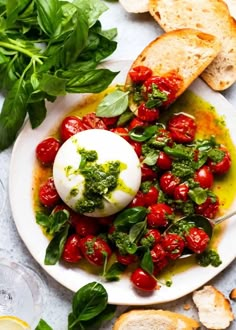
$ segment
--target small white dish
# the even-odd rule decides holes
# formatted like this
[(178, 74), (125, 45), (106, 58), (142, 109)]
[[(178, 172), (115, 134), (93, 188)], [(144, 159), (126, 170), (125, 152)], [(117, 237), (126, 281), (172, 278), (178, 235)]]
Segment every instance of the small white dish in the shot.
[[(43, 235), (40, 227), (36, 224), (32, 196), (33, 169), (35, 162), (35, 149), (37, 145), (57, 123), (59, 123), (72, 106), (85, 98), (87, 96), (75, 94), (59, 98), (55, 102), (48, 105), (48, 114), (46, 119), (41, 126), (36, 129), (32, 130), (28, 121), (16, 141), (13, 149), (10, 168), (10, 180), (9, 184), (10, 194), (10, 201), (14, 219), (18, 232), (31, 254), (42, 267), (47, 272), (57, 281), (69, 289), (75, 292), (81, 287), (89, 282), (102, 280), (98, 277), (75, 267), (67, 267), (59, 263), (54, 266), (48, 266), (44, 265), (44, 261), (45, 251), (48, 244), (48, 239)], [(218, 247), (218, 251), (222, 260), (222, 264), (218, 267), (210, 267), (204, 268), (197, 265), (183, 272), (173, 276), (173, 283), (171, 287), (161, 286), (160, 290), (158, 290), (151, 294), (145, 294), (141, 295), (134, 290), (128, 278), (124, 278), (118, 282), (102, 283), (108, 292), (109, 303), (120, 305), (145, 305), (157, 303), (162, 303), (175, 300), (193, 291), (201, 286), (218, 274), (230, 264), (236, 256), (236, 217), (232, 217), (225, 229)], [(214, 106), (219, 114), (224, 116), (225, 121), (230, 132), (234, 144), (236, 145), (236, 133), (235, 129), (236, 115), (236, 111), (232, 106), (221, 94), (214, 92), (203, 82), (199, 78), (189, 88), (195, 93)], [(115, 71), (121, 71), (113, 82), (123, 83), (131, 63), (130, 61), (121, 61), (111, 62), (107, 61), (105, 65)]]

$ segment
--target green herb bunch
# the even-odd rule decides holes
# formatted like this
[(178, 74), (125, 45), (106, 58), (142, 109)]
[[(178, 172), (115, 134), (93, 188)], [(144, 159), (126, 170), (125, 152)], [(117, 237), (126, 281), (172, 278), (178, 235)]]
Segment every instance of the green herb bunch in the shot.
[(28, 114), (32, 128), (39, 126), (47, 115), (45, 100), (52, 102), (59, 96), (69, 93), (98, 93), (105, 89), (112, 81), (117, 74), (107, 69), (98, 68), (98, 64), (115, 51), (117, 43), (113, 40), (117, 32), (115, 28), (103, 32), (101, 22), (97, 19), (108, 8), (101, 0), (73, 0), (72, 2), (56, 0), (0, 0), (0, 88), (5, 98), (0, 116), (0, 151), (11, 145), (14, 141)]

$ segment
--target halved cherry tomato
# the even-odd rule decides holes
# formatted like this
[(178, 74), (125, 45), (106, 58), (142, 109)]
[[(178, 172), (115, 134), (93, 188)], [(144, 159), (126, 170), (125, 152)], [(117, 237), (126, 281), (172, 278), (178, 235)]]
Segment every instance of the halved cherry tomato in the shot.
[(39, 191), (39, 199), (42, 204), (47, 207), (52, 207), (56, 205), (60, 200), (60, 197), (55, 187), (53, 178), (51, 176), (44, 184), (40, 186)]
[(76, 263), (82, 259), (82, 257), (79, 245), (80, 239), (78, 235), (76, 234), (71, 234), (67, 239), (65, 244), (64, 247), (62, 255), (62, 259), (68, 262), (72, 263)]
[(159, 181), (161, 189), (165, 192), (163, 193), (165, 193), (169, 195), (173, 195), (174, 193), (175, 188), (180, 184), (180, 178), (176, 176), (169, 171), (167, 172), (166, 172), (160, 177), (160, 181)]
[(146, 107), (145, 103), (142, 103), (138, 106), (138, 110), (137, 115), (140, 119), (144, 121), (151, 122), (156, 121), (159, 117), (160, 113), (159, 109), (155, 108), (153, 108), (151, 109)]
[(197, 227), (193, 227), (189, 229), (188, 233), (185, 237), (186, 243), (187, 248), (194, 252), (195, 253), (199, 254), (205, 251), (207, 247), (210, 240), (209, 236), (207, 234), (203, 229)]
[(194, 180), (199, 183), (200, 186), (205, 189), (206, 188), (210, 189), (212, 187), (214, 180), (213, 174), (212, 173), (210, 169), (207, 165), (203, 165), (200, 169), (197, 170), (194, 176)]
[(83, 124), (86, 129), (107, 129), (107, 127), (103, 120), (101, 118), (97, 117), (95, 113), (90, 113), (85, 115), (84, 115), (82, 119)]
[(172, 164), (172, 159), (164, 152), (162, 151), (161, 150), (157, 159), (156, 165), (162, 170), (169, 170), (171, 168)]
[(218, 197), (212, 198), (209, 196), (208, 196), (205, 202), (195, 207), (195, 211), (196, 213), (204, 216), (211, 219), (215, 218), (216, 215), (219, 209), (219, 202)]
[(180, 143), (188, 143), (193, 141), (195, 137), (197, 127), (194, 118), (191, 117), (182, 113), (180, 113), (172, 116), (169, 120), (167, 124), (167, 128), (171, 133), (172, 138), (175, 142)]
[(179, 184), (179, 185), (175, 187), (174, 192), (174, 199), (177, 200), (187, 201), (188, 200), (188, 196), (189, 188), (187, 184), (183, 183)]
[(171, 260), (175, 260), (181, 256), (184, 248), (185, 247), (185, 243), (183, 238), (177, 234), (173, 233), (168, 233), (163, 236), (161, 243), (162, 246), (166, 252), (169, 259), (170, 258)]
[(43, 164), (47, 165), (51, 165), (52, 164), (61, 145), (61, 144), (58, 140), (53, 137), (48, 137), (39, 143), (36, 148), (36, 156), (39, 161)]
[(149, 68), (145, 66), (136, 66), (129, 71), (129, 75), (132, 81), (132, 82), (137, 83), (141, 83), (143, 82), (150, 77), (151, 77), (152, 73), (152, 70)]
[(158, 203), (157, 202), (157, 198), (158, 200), (159, 193), (158, 189), (154, 186), (151, 186), (148, 191), (149, 192), (144, 193), (143, 195), (144, 199), (144, 203), (146, 207), (150, 206), (150, 205)]
[(224, 152), (224, 156), (222, 160), (217, 163), (212, 161), (213, 160), (209, 160), (207, 163), (210, 168), (211, 171), (216, 174), (221, 175), (227, 173), (231, 166), (231, 158), (229, 153), (225, 147), (221, 147), (220, 150)]
[(120, 136), (126, 140), (126, 141), (130, 142), (129, 132), (127, 128), (119, 127), (114, 128), (110, 129), (110, 131)]
[(70, 138), (72, 136), (79, 132), (80, 132), (86, 129), (81, 119), (75, 116), (68, 116), (64, 118), (60, 126), (60, 135), (63, 142)]
[(107, 257), (108, 260), (112, 253), (111, 249), (105, 240), (102, 239), (102, 238), (91, 235), (89, 235), (80, 239), (80, 248), (83, 254), (87, 261), (94, 265), (102, 266), (105, 261)]
[(173, 211), (169, 205), (162, 203), (157, 203), (159, 204), (154, 204), (149, 207), (148, 209), (149, 213), (147, 215), (147, 222), (149, 227), (163, 227), (167, 226), (168, 222), (168, 215), (170, 215), (174, 212)]
[(157, 286), (157, 280), (152, 276), (141, 268), (137, 268), (132, 274), (130, 279), (134, 286), (138, 289), (146, 291), (154, 291)]

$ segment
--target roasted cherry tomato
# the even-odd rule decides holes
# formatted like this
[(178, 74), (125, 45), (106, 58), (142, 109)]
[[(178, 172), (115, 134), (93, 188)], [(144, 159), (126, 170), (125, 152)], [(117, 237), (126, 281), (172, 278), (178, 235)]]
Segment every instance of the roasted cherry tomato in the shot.
[(132, 207), (145, 206), (144, 197), (144, 195), (142, 191), (138, 191), (134, 198), (129, 205), (129, 207)]
[(129, 142), (131, 146), (132, 146), (138, 157), (140, 157), (142, 153), (142, 144), (139, 142), (133, 141), (131, 141)]
[(167, 130), (163, 128), (159, 129), (158, 130), (155, 137), (155, 143), (157, 147), (163, 147), (167, 145), (168, 146), (172, 146), (173, 144), (173, 140), (170, 132)]
[(225, 149), (227, 148), (221, 147), (220, 149), (223, 153), (224, 151), (224, 156), (222, 160), (218, 162), (214, 162), (211, 160), (207, 161), (209, 162), (207, 163), (210, 168), (211, 171), (216, 174), (221, 175), (227, 173), (231, 166), (231, 158), (229, 152)]
[(56, 139), (52, 137), (48, 137), (39, 143), (36, 148), (36, 156), (39, 161), (43, 164), (47, 165), (51, 165), (52, 164), (61, 145), (61, 143)]
[(126, 140), (126, 141), (130, 142), (129, 132), (127, 128), (119, 127), (115, 128), (114, 128), (110, 130), (112, 132), (120, 136)]
[(193, 141), (194, 139), (197, 127), (194, 118), (191, 117), (182, 113), (178, 113), (180, 114), (173, 115), (169, 120), (167, 126), (167, 128), (171, 133), (172, 138), (175, 142), (180, 143), (189, 143)]
[(151, 254), (152, 260), (155, 264), (156, 263), (160, 261), (167, 256), (167, 254), (165, 250), (164, 249), (161, 244), (157, 243), (151, 250), (150, 252)]
[(211, 198), (213, 197), (208, 196), (205, 202), (201, 204), (196, 206), (195, 208), (195, 212), (198, 214), (202, 215), (208, 218), (213, 219), (216, 215), (219, 209), (219, 202), (218, 197)]
[(209, 236), (207, 234), (203, 229), (197, 227), (193, 227), (189, 229), (188, 233), (185, 237), (186, 243), (187, 248), (194, 252), (195, 253), (199, 254), (206, 250), (207, 247), (210, 240)]
[(152, 276), (141, 268), (137, 268), (132, 274), (131, 277), (131, 281), (136, 288), (141, 290), (148, 291), (154, 291), (157, 286), (157, 280)]
[(65, 117), (61, 124), (60, 129), (60, 135), (63, 142), (70, 138), (72, 136), (79, 132), (80, 132), (86, 129), (81, 119), (75, 116), (67, 116), (69, 117)]
[(158, 243), (159, 241), (160, 243), (161, 237), (161, 233), (156, 229), (150, 228), (152, 229), (148, 229), (146, 233), (141, 240), (141, 244), (144, 245), (146, 245), (142, 243), (145, 243), (147, 240), (148, 242), (151, 247)]
[(150, 205), (158, 203), (157, 202), (157, 200), (159, 195), (159, 191), (155, 186), (151, 186), (148, 191), (143, 194), (144, 199), (144, 203), (146, 207), (150, 206)]
[(104, 117), (100, 118), (104, 123), (105, 124), (107, 128), (112, 128), (117, 122), (119, 117), (117, 116), (115, 117)]
[(163, 227), (167, 226), (168, 222), (168, 215), (170, 215), (174, 212), (173, 211), (169, 205), (162, 203), (157, 203), (159, 204), (154, 204), (149, 207), (148, 209), (149, 213), (147, 215), (147, 222), (149, 227)]
[(136, 117), (132, 119), (128, 126), (128, 129), (131, 130), (136, 127), (141, 126), (145, 126), (148, 124), (146, 123), (137, 117)]
[(157, 262), (155, 263), (154, 264), (154, 269), (153, 273), (155, 277), (156, 276), (169, 264), (169, 261), (167, 257), (163, 258)]
[(155, 179), (156, 177), (157, 179), (157, 173), (150, 167), (144, 163), (142, 163), (141, 166), (142, 181), (146, 181)]
[(156, 164), (161, 170), (167, 170), (171, 169), (172, 164), (172, 160), (165, 152), (161, 151), (160, 152), (157, 159)]
[(210, 169), (207, 165), (203, 165), (200, 169), (197, 170), (194, 176), (194, 180), (199, 183), (200, 186), (205, 189), (206, 188), (210, 189), (213, 185), (214, 179), (213, 175)]
[(175, 187), (174, 192), (174, 199), (177, 200), (187, 201), (188, 200), (188, 196), (189, 188), (187, 184), (183, 183), (179, 184), (179, 185)]
[(80, 237), (85, 237), (89, 235), (94, 235), (98, 234), (99, 230), (100, 227), (98, 222), (97, 219), (96, 219), (79, 214), (74, 214), (73, 217), (73, 224), (77, 233)]
[(52, 207), (56, 205), (60, 200), (60, 197), (55, 187), (53, 178), (51, 176), (44, 184), (40, 186), (39, 191), (39, 199), (42, 204), (47, 207)]
[(166, 98), (167, 99), (163, 99), (162, 106), (166, 106), (170, 104), (176, 99), (176, 95), (179, 85), (179, 81), (175, 75), (167, 77), (159, 76), (153, 76), (148, 79), (145, 81), (143, 86), (144, 94), (145, 98), (147, 99), (149, 95), (156, 95), (156, 91), (159, 91), (165, 94)]
[(156, 121), (159, 117), (160, 113), (159, 109), (155, 108), (149, 109), (151, 108), (146, 107), (145, 103), (141, 103), (138, 107), (137, 115), (140, 119), (144, 121), (151, 122)]
[(173, 233), (168, 233), (164, 235), (161, 242), (162, 247), (163, 247), (167, 254), (167, 257), (171, 259), (172, 260), (174, 260), (180, 257), (181, 256), (185, 246), (185, 243), (183, 238), (177, 234)]
[(101, 118), (97, 117), (95, 113), (90, 113), (85, 115), (84, 115), (82, 119), (83, 124), (86, 129), (107, 129), (107, 127), (103, 120)]
[(181, 178), (177, 177), (170, 172), (168, 172), (170, 171), (166, 172), (160, 177), (160, 181), (159, 181), (161, 189), (163, 190), (163, 192), (169, 195), (173, 195), (174, 193), (175, 188), (180, 184), (180, 179)]
[(111, 256), (112, 252), (110, 247), (109, 246), (106, 241), (99, 237), (93, 236), (92, 234), (80, 239), (80, 248), (82, 252), (82, 253), (88, 262), (95, 265), (102, 266), (107, 258), (107, 259)]
[(137, 257), (138, 256), (129, 254), (123, 255), (118, 252), (116, 252), (116, 257), (118, 262), (122, 264), (127, 266), (134, 263), (135, 261), (136, 263), (137, 258)]
[(82, 257), (79, 245), (80, 239), (78, 235), (76, 234), (71, 234), (67, 239), (63, 249), (62, 258), (63, 260), (72, 263), (77, 263), (80, 259), (81, 261)]
[(136, 66), (129, 71), (129, 75), (133, 83), (141, 83), (143, 82), (150, 77), (151, 77), (152, 73), (152, 70), (149, 68), (145, 66)]

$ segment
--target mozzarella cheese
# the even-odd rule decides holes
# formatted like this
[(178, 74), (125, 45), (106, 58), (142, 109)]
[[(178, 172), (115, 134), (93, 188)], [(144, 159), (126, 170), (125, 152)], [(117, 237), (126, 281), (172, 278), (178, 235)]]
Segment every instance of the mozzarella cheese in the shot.
[(84, 199), (85, 183), (85, 177), (80, 173), (79, 168), (81, 160), (81, 154), (77, 151), (83, 149), (87, 151), (95, 150), (98, 156), (96, 164), (104, 164), (113, 161), (119, 161), (122, 165), (122, 169), (119, 174), (117, 187), (106, 196), (103, 197), (103, 208), (99, 209), (97, 208), (92, 212), (83, 214), (93, 217), (102, 217), (111, 215), (120, 211), (130, 203), (136, 194), (140, 186), (141, 180), (141, 171), (139, 159), (131, 145), (124, 139), (118, 135), (107, 130), (95, 129), (91, 129), (80, 132), (74, 135), (63, 144), (59, 150), (56, 156), (53, 167), (53, 175), (55, 186), (62, 200), (71, 208), (76, 211), (76, 206), (79, 200)]

